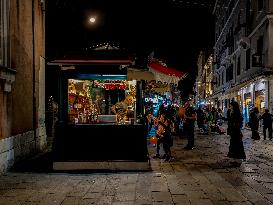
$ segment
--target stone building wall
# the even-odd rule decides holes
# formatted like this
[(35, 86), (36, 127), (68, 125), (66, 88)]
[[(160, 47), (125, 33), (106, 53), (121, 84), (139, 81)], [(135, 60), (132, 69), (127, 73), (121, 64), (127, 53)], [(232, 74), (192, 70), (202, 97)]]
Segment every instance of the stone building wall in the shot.
[[(40, 94), (44, 92), (44, 50), (44, 14), (42, 1), (36, 0), (10, 0), (10, 11), (9, 15), (10, 21), (9, 27), (10, 49), (10, 61), (8, 67), (16, 70), (15, 79), (11, 87), (11, 92), (6, 92), (0, 88), (0, 173), (7, 171), (14, 163), (27, 157), (36, 152), (44, 149), (46, 145), (46, 138), (44, 120), (44, 95)], [(35, 83), (33, 83), (33, 75), (35, 75)], [(35, 84), (35, 89), (32, 88)]]

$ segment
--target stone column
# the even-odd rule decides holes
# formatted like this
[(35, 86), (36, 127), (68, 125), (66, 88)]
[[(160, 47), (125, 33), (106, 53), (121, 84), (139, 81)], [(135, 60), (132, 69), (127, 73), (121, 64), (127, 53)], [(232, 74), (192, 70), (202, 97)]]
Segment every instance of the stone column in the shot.
[(267, 78), (265, 81), (265, 107), (268, 108), (269, 108), (269, 99), (270, 101), (269, 97), (270, 93), (269, 92), (269, 81)]
[(39, 78), (39, 94), (38, 113), (38, 120), (37, 137), (37, 142), (36, 142), (38, 146), (37, 148), (40, 150), (43, 150), (46, 146), (47, 145), (46, 140), (46, 136), (45, 117), (45, 59), (42, 57), (40, 57), (40, 61)]
[(268, 81), (268, 108), (271, 114), (272, 112), (273, 114), (273, 94), (271, 93), (273, 90), (273, 80), (272, 76), (271, 76)]

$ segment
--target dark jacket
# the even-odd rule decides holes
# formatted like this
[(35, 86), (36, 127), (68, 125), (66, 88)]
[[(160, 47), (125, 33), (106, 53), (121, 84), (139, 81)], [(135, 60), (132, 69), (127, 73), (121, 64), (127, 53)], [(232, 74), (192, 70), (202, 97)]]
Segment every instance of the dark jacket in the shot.
[(266, 127), (272, 127), (272, 114), (268, 113), (265, 113), (259, 118), (263, 120), (263, 126)]

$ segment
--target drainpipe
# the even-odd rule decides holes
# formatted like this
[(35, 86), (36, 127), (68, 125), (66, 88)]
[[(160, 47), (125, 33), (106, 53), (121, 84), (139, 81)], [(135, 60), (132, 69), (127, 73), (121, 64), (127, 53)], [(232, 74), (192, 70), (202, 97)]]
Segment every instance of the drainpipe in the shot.
[(36, 106), (36, 98), (35, 93), (36, 95), (35, 80), (35, 74), (36, 76), (35, 67), (35, 0), (32, 0), (32, 43), (33, 47), (32, 56), (33, 61), (32, 66), (32, 77), (33, 75), (32, 81), (33, 91), (32, 89), (33, 94), (32, 98), (33, 108), (33, 123), (34, 139), (35, 153), (37, 150), (37, 144), (36, 139), (37, 141), (36, 123), (37, 119), (36, 114), (37, 109)]

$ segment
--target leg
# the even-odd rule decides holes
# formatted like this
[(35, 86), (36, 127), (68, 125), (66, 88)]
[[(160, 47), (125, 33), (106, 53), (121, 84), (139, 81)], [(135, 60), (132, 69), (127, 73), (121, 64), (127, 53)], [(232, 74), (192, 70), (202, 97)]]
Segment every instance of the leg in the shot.
[(264, 140), (266, 139), (266, 131), (267, 127), (263, 126), (263, 130)]
[(187, 133), (188, 144), (187, 145), (185, 148), (188, 149), (192, 149), (194, 146), (194, 126), (189, 125), (187, 129), (188, 130)]
[(269, 126), (268, 129), (269, 135), (269, 139), (272, 140), (272, 126)]
[(160, 152), (160, 142), (161, 144), (160, 139), (158, 139), (156, 147), (156, 152), (158, 156)]

